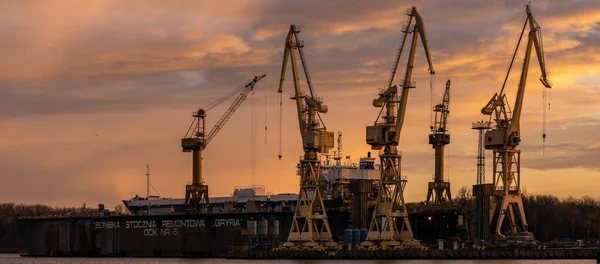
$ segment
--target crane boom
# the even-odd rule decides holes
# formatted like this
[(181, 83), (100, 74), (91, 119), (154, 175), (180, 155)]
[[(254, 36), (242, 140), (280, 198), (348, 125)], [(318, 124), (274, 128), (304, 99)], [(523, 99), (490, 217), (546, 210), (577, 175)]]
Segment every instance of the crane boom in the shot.
[(435, 72), (431, 58), (424, 23), (416, 7), (413, 7), (412, 13), (413, 12), (416, 22), (414, 29), (412, 42), (406, 69), (404, 81), (402, 87), (403, 87), (397, 116), (395, 136), (393, 141), (397, 146), (399, 140), (405, 117), (409, 89), (416, 87), (412, 81), (412, 72), (416, 50), (417, 39), (417, 35), (419, 35), (424, 49), (429, 67), (429, 71), (432, 76)]
[[(314, 243), (325, 242), (326, 246), (337, 247), (336, 243), (332, 241), (332, 236), (319, 184), (321, 175), (319, 153), (327, 153), (334, 145), (334, 133), (327, 131), (318, 113), (326, 113), (328, 109), (321, 99), (314, 96), (312, 84), (305, 59), (302, 52), (303, 45), (298, 36), (299, 31), (296, 25), (292, 24), (286, 37), (282, 65), (281, 75), (278, 92), (282, 94), (285, 75), (288, 62), (291, 64), (294, 83), (294, 93), (290, 98), (296, 101), (298, 122), (303, 145), (304, 155), (300, 162), (300, 190), (291, 228), (287, 241), (283, 246), (289, 248), (297, 248), (297, 241), (301, 247), (313, 247)], [(310, 94), (302, 94), (296, 59), (296, 49), (299, 53)]]
[(525, 56), (519, 83), (516, 100), (510, 124), (507, 135), (507, 142), (512, 137), (520, 137), (520, 123), (521, 113), (525, 90), (531, 53), (532, 43), (535, 48), (541, 72), (540, 80), (545, 88), (551, 88), (551, 85), (547, 79), (547, 75), (546, 71), (542, 40), (541, 35), (541, 28), (532, 15), (528, 4), (526, 8), (527, 16), (527, 21), (529, 22), (530, 30), (528, 35), (528, 39)]
[(255, 76), (253, 80), (247, 84), (245, 86), (229, 108), (221, 117), (214, 126), (206, 137), (206, 139), (203, 147), (205, 148), (217, 134), (244, 101), (250, 92), (253, 91), (254, 85), (266, 76), (264, 74), (260, 76)]
[(286, 38), (284, 49), (283, 62), (282, 61), (281, 76), (279, 86), (278, 93), (282, 94), (283, 85), (288, 63), (290, 56), (292, 61), (292, 66), (294, 86), (296, 97), (297, 112), (300, 131), (304, 131), (306, 128), (305, 123), (306, 123), (304, 115), (304, 106), (303, 99), (300, 95), (301, 95), (299, 75), (298, 73), (294, 49), (302, 47), (302, 45), (299, 40), (294, 38), (296, 29), (295, 25), (291, 25), (290, 29)]
[(442, 102), (441, 107), (437, 107), (439, 113), (440, 111), (441, 113), (441, 120), (440, 124), (438, 128), (438, 131), (447, 131), (447, 125), (449, 112), (450, 92), (450, 85), (451, 83), (449, 79), (446, 84), (445, 92), (444, 93)]
[[(186, 185), (186, 195), (185, 202), (189, 210), (198, 211), (204, 210), (209, 203), (208, 192), (208, 185), (204, 184), (202, 177), (202, 152), (210, 142), (218, 133), (246, 98), (248, 94), (252, 91), (256, 83), (267, 75), (255, 76), (254, 79), (243, 87), (232, 92), (218, 99), (204, 108), (201, 108), (193, 114), (194, 119), (187, 132), (181, 141), (183, 152), (192, 152), (193, 158), (192, 184)], [(217, 122), (208, 134), (205, 133), (205, 124), (206, 112), (234, 96), (238, 91), (239, 94), (232, 104)]]
[[(428, 44), (428, 39), (426, 34), (425, 25), (421, 16), (416, 7), (413, 7), (413, 13), (415, 14), (416, 22), (415, 28), (419, 30), (420, 36), (427, 60), (429, 68), (430, 74), (435, 74), (435, 72), (431, 58), (430, 51)], [(411, 52), (413, 56), (414, 56), (414, 52)]]
[[(494, 179), (493, 183), (495, 192), (491, 205), (490, 218), (494, 229), (493, 237), (503, 240), (504, 236), (501, 231), (506, 215), (513, 235), (527, 235), (533, 239), (533, 235), (528, 230), (520, 189), (520, 155), (521, 151), (517, 148), (520, 142), (520, 122), (530, 61), (533, 47), (535, 48), (541, 72), (540, 80), (546, 89), (552, 87), (547, 77), (541, 32), (541, 28), (531, 13), (530, 6), (526, 5), (527, 18), (525, 22), (506, 75), (504, 83), (500, 92), (495, 94), (482, 110), (482, 113), (495, 119), (495, 127), (485, 133), (485, 149), (493, 149), (494, 159)], [(511, 115), (504, 89), (527, 25), (529, 25), (526, 48), (513, 111)]]
[(392, 87), (394, 79), (400, 60), (406, 41), (407, 36), (410, 31), (410, 26), (412, 22), (413, 16), (409, 16), (406, 26), (402, 31), (404, 33), (403, 36), (400, 46), (397, 51), (396, 55), (392, 69), (387, 85), (384, 87)]

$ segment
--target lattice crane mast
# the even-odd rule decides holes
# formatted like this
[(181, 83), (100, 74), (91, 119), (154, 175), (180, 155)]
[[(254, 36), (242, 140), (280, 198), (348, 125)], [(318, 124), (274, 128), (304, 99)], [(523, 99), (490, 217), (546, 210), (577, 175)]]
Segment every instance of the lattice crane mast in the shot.
[(445, 201), (452, 202), (450, 187), (450, 182), (445, 181), (444, 176), (444, 146), (450, 143), (450, 136), (447, 132), (447, 124), (449, 112), (450, 93), (450, 80), (447, 80), (445, 91), (443, 96), (442, 103), (436, 105), (433, 110), (435, 114), (435, 120), (434, 125), (430, 127), (432, 133), (429, 136), (429, 144), (431, 144), (435, 151), (435, 170), (434, 181), (428, 183), (428, 191), (426, 203), (429, 204), (432, 196), (435, 192), (433, 203), (439, 203)]
[[(323, 103), (321, 98), (315, 96), (305, 58), (302, 52), (303, 44), (298, 38), (299, 30), (292, 23), (285, 41), (281, 75), (278, 92), (282, 94), (288, 59), (291, 65), (294, 83), (294, 93), (290, 98), (296, 101), (299, 128), (304, 151), (304, 155), (300, 162), (300, 190), (291, 228), (287, 242), (282, 246), (287, 247), (298, 247), (294, 242), (299, 242), (301, 247), (310, 247), (319, 246), (319, 242), (331, 242), (325, 245), (333, 244), (331, 232), (319, 184), (321, 172), (319, 153), (326, 153), (334, 146), (334, 133), (327, 130), (319, 114), (328, 112), (328, 108)], [(296, 57), (296, 50), (300, 57), (309, 91), (305, 93), (301, 91), (300, 78), (298, 71)]]
[[(401, 155), (397, 149), (404, 120), (409, 90), (416, 87), (412, 79), (413, 66), (419, 35), (423, 45), (429, 66), (430, 75), (435, 73), (429, 50), (426, 33), (423, 21), (416, 7), (412, 7), (405, 12), (409, 16), (407, 25), (403, 30), (404, 36), (398, 51), (392, 73), (386, 87), (379, 93), (379, 97), (372, 102), (375, 107), (381, 107), (381, 111), (374, 125), (366, 127), (366, 142), (371, 145), (373, 150), (384, 150), (380, 155), (381, 173), (377, 202), (373, 214), (368, 234), (366, 245), (374, 244), (374, 241), (388, 241), (389, 246), (401, 246), (400, 239), (407, 240), (413, 240), (413, 235), (410, 225), (403, 195), (407, 181), (401, 177)], [(408, 35), (413, 33), (404, 80), (399, 84), (402, 88), (401, 99), (397, 101), (397, 86), (392, 84), (398, 63)], [(397, 228), (397, 219), (401, 219), (401, 227)], [(415, 23), (411, 31), (411, 24), (414, 17)]]
[[(533, 234), (529, 233), (521, 196), (520, 165), (520, 152), (517, 148), (520, 142), (520, 121), (530, 60), (533, 46), (535, 49), (541, 71), (540, 81), (546, 89), (552, 87), (547, 78), (542, 39), (541, 28), (531, 14), (530, 7), (528, 4), (526, 8), (527, 17), (500, 93), (496, 93), (482, 110), (482, 114), (489, 115), (494, 122), (493, 128), (485, 133), (485, 148), (493, 150), (494, 159), (493, 164), (493, 182), (495, 191), (491, 206), (490, 217), (493, 230), (492, 237), (499, 240), (506, 237), (500, 232), (506, 215), (508, 216), (510, 229), (513, 236), (519, 234), (527, 235), (533, 238)], [(504, 89), (518, 49), (527, 25), (529, 25), (529, 32), (527, 36), (527, 44), (514, 107), (511, 115), (510, 110)]]
[[(194, 120), (185, 135), (181, 141), (182, 148), (184, 152), (192, 152), (193, 156), (193, 161), (192, 184), (186, 185), (186, 193), (185, 204), (189, 210), (199, 211), (205, 209), (209, 202), (208, 189), (208, 185), (204, 184), (202, 177), (202, 152), (210, 142), (218, 133), (237, 109), (241, 105), (248, 95), (253, 89), (256, 83), (267, 75), (255, 76), (251, 82), (218, 99), (204, 108), (200, 108), (198, 111), (193, 113)], [(217, 122), (207, 135), (205, 132), (205, 126), (206, 112), (221, 104), (236, 95), (238, 95), (232, 104)]]

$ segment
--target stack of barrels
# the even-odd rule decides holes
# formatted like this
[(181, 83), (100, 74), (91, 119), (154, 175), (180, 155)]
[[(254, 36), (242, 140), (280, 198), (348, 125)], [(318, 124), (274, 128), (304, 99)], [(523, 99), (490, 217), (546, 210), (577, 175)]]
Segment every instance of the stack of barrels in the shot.
[(344, 232), (344, 246), (348, 248), (349, 249), (357, 247), (361, 243), (365, 241), (367, 237), (368, 231), (367, 229), (345, 229)]

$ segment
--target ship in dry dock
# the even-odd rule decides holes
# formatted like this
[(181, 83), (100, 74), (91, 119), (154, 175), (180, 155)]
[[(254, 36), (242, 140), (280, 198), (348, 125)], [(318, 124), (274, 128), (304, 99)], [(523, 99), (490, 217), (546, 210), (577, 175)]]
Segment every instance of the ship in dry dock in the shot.
[[(185, 211), (184, 199), (177, 199), (137, 196), (132, 199), (123, 201), (131, 215), (125, 216), (118, 216), (100, 206), (98, 215), (78, 215), (74, 213), (69, 216), (59, 217), (20, 219), (18, 225), (20, 244), (29, 251), (29, 256), (115, 256), (224, 257), (230, 247), (245, 246), (275, 248), (287, 240), (297, 200), (298, 194), (267, 194), (264, 186), (235, 187), (232, 196), (210, 198), (210, 213), (200, 214), (191, 214)], [(321, 185), (324, 191), (324, 200), (329, 220), (332, 224), (332, 235), (339, 241), (343, 241), (344, 230), (367, 230), (377, 190), (377, 177), (380, 172), (374, 158), (362, 157), (358, 164), (328, 164), (324, 160)], [(452, 213), (437, 216), (438, 237), (464, 235), (464, 226), (458, 225), (458, 215)], [(413, 222), (420, 221), (421, 226), (415, 234), (426, 241), (433, 238), (434, 229), (427, 223), (432, 214), (424, 215), (414, 214)]]

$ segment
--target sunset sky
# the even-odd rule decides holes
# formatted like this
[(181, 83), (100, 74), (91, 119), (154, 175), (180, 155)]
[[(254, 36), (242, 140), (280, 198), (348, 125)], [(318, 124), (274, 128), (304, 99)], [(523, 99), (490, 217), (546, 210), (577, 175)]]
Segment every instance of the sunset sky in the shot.
[[(495, 92), (499, 91), (524, 20), (526, 0), (407, 1), (389, 0), (307, 1), (137, 1), (98, 0), (82, 1), (3, 1), (0, 5), (0, 159), (0, 202), (37, 203), (66, 206), (103, 203), (113, 206), (135, 194), (145, 194), (146, 164), (150, 164), (153, 184), (163, 197), (184, 197), (186, 183), (191, 181), (191, 154), (181, 151), (180, 140), (192, 120), (192, 112), (250, 81), (256, 75), (267, 75), (204, 152), (204, 175), (212, 196), (228, 196), (235, 186), (262, 184), (272, 193), (297, 192), (299, 180), (295, 168), (302, 151), (295, 106), (289, 95), (293, 90), (290, 70), (287, 75), (283, 96), (283, 159), (278, 161), (278, 86), (285, 37), (291, 23), (299, 24), (314, 88), (330, 110), (323, 118), (328, 130), (343, 133), (343, 156), (350, 155), (353, 160), (371, 151), (365, 140), (365, 126), (373, 124), (379, 111), (370, 104), (386, 83), (402, 35), (401, 27), (406, 21), (405, 9), (417, 6), (425, 23), (436, 74), (433, 97), (439, 102), (448, 77), (452, 80), (449, 127), (452, 142), (447, 147), (447, 163), (453, 194), (462, 186), (472, 186), (476, 178), (477, 132), (471, 129), (471, 123), (485, 118), (479, 112)], [(542, 156), (542, 87), (537, 57), (533, 53), (521, 122), (522, 184), (528, 193), (549, 193), (561, 196), (598, 196), (599, 177), (600, 85), (600, 0), (563, 1), (532, 0), (532, 13), (542, 28), (545, 57), (553, 86), (548, 113), (546, 151)], [(424, 200), (434, 170), (433, 150), (428, 143), (430, 119), (430, 76), (420, 40), (413, 75), (418, 87), (411, 91), (399, 148), (403, 150), (402, 174), (409, 177), (405, 198), (409, 201)], [(523, 52), (518, 54), (506, 92), (512, 107), (523, 58)], [(207, 113), (207, 122), (210, 129), (226, 109), (230, 102)], [(402, 56), (396, 82), (403, 78), (406, 56)], [(487, 181), (491, 181), (491, 152), (487, 152)]]

